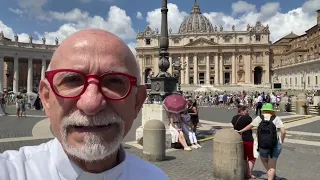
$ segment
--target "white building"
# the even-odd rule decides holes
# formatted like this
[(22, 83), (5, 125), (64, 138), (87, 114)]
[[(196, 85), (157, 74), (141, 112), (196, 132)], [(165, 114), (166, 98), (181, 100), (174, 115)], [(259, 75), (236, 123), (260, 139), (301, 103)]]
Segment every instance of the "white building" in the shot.
[[(185, 68), (181, 72), (181, 81), (182, 85), (195, 84), (193, 85), (203, 84), (220, 86), (227, 85), (238, 85), (245, 84), (249, 85), (256, 84), (261, 84), (265, 85), (270, 84), (270, 60), (269, 55), (270, 51), (269, 30), (268, 25), (265, 26), (258, 22), (253, 26), (248, 25), (246, 31), (237, 30), (234, 25), (231, 30), (227, 30), (222, 26), (214, 25), (204, 16), (201, 13), (199, 6), (196, 1), (193, 6), (191, 14), (181, 24), (178, 32), (173, 32), (169, 29), (169, 59), (170, 63), (185, 64)], [(153, 30), (148, 26), (143, 32), (139, 32), (137, 38), (136, 58), (140, 66), (142, 82), (147, 82), (147, 77), (152, 72), (158, 74), (159, 47), (160, 33), (158, 29)], [(177, 72), (174, 67), (170, 66), (168, 72), (176, 76)]]
[(39, 81), (44, 78), (45, 71), (50, 61), (54, 51), (58, 45), (58, 41), (56, 38), (56, 45), (46, 45), (46, 39), (42, 38), (43, 44), (35, 44), (31, 41), (34, 39), (30, 36), (29, 43), (25, 43), (19, 42), (18, 36), (16, 34), (13, 40), (6, 38), (2, 31), (0, 34), (0, 91), (12, 91), (16, 93), (25, 90), (28, 92), (30, 92), (38, 89)]
[(276, 42), (271, 46), (272, 52), (272, 70), (273, 74), (272, 81), (275, 83), (282, 83), (282, 89), (297, 89), (301, 90), (304, 89), (311, 90), (320, 89), (320, 22), (320, 10), (318, 10), (318, 15), (317, 20), (318, 24), (307, 30), (305, 34), (299, 36), (292, 33), (282, 38)]

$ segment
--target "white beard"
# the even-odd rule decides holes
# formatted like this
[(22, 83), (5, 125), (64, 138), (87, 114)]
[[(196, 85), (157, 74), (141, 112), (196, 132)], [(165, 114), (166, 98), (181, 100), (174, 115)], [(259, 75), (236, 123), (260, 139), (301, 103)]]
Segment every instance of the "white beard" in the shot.
[[(60, 130), (62, 145), (67, 154), (84, 161), (89, 162), (95, 161), (102, 160), (113, 154), (118, 151), (119, 148), (124, 137), (125, 123), (118, 114), (114, 112), (110, 112), (102, 111), (97, 114), (98, 115), (92, 116), (88, 116), (83, 114), (78, 110), (73, 112), (62, 120)], [(96, 126), (107, 125), (111, 123), (116, 123), (119, 128), (119, 132), (116, 138), (110, 142), (106, 142), (103, 137), (96, 134), (91, 133), (87, 134), (84, 138), (84, 145), (81, 147), (75, 147), (68, 144), (67, 138), (67, 130), (68, 126), (83, 126), (94, 125)]]

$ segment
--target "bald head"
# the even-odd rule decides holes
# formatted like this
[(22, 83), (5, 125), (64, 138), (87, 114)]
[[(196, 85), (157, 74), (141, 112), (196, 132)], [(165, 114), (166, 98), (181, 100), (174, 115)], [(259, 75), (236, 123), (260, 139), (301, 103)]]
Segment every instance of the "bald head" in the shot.
[(62, 69), (67, 68), (81, 69), (88, 73), (96, 73), (104, 67), (108, 65), (111, 67), (110, 71), (126, 71), (130, 70), (130, 72), (126, 72), (138, 78), (138, 82), (140, 82), (140, 76), (139, 69), (134, 56), (131, 51), (125, 43), (119, 38), (110, 32), (98, 29), (89, 29), (80, 31), (73, 34), (64, 40), (54, 53), (49, 66), (48, 70)]

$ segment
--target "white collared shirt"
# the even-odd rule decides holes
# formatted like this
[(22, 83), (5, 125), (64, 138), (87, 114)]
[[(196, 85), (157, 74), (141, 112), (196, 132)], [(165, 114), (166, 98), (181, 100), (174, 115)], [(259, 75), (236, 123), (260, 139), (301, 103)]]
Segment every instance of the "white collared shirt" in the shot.
[(0, 180), (80, 180), (84, 179), (95, 180), (148, 180), (167, 180), (169, 179), (162, 170), (154, 165), (139, 158), (127, 152), (123, 153), (125, 157), (121, 163), (113, 168), (102, 173), (96, 174), (85, 172), (68, 158), (63, 149), (59, 141), (56, 138), (48, 142), (37, 146), (29, 146), (23, 147), (18, 151), (6, 151), (2, 154), (0, 154)]

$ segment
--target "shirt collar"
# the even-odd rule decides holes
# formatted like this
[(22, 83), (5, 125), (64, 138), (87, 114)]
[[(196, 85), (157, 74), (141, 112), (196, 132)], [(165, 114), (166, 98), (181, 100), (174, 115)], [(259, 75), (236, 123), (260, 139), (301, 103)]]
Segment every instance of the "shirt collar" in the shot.
[[(58, 172), (60, 176), (62, 176), (66, 179), (78, 179), (79, 177), (80, 176), (84, 174), (88, 177), (92, 176), (96, 176), (98, 174), (96, 174), (85, 172), (78, 166), (70, 160), (64, 151), (61, 144), (58, 140), (59, 139), (55, 138), (50, 149), (51, 149), (52, 157), (55, 164)], [(107, 179), (110, 180), (116, 179), (121, 175), (124, 170), (127, 160), (125, 151), (122, 145), (119, 147), (118, 159), (120, 163), (112, 169), (105, 171), (101, 173), (105, 180)]]

